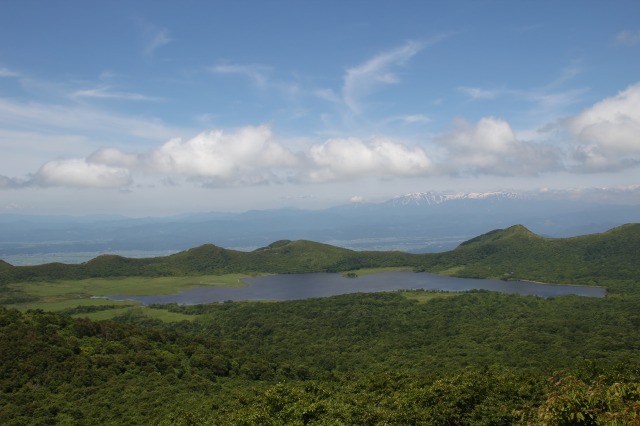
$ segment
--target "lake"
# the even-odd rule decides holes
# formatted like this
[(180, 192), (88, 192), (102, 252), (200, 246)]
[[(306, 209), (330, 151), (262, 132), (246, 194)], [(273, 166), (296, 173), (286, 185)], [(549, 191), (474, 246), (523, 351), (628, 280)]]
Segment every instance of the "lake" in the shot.
[(244, 279), (245, 287), (205, 287), (189, 289), (172, 295), (148, 296), (107, 296), (113, 300), (131, 300), (146, 304), (162, 304), (173, 303), (189, 305), (229, 301), (270, 300), (278, 301), (325, 297), (342, 294), (393, 291), (398, 290), (419, 290), (462, 292), (474, 290), (484, 290), (525, 295), (533, 295), (545, 298), (566, 295), (576, 295), (590, 297), (605, 297), (606, 289), (599, 287), (553, 285), (523, 281), (506, 281), (490, 279), (476, 279), (449, 277), (423, 272), (417, 273), (410, 271), (395, 271), (362, 276), (357, 278), (348, 278), (336, 273), (314, 273), (271, 275)]

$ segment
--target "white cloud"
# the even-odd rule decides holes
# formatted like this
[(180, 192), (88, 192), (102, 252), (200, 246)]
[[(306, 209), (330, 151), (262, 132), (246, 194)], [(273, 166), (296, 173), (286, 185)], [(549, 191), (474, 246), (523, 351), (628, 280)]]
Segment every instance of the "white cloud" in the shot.
[(114, 188), (123, 187), (131, 184), (131, 175), (129, 170), (119, 167), (113, 167), (102, 164), (94, 163), (89, 162), (83, 159), (66, 159), (50, 161), (44, 164), (33, 178), (33, 182), (42, 186), (59, 186), (81, 188)]
[(361, 108), (360, 102), (361, 98), (369, 93), (377, 86), (381, 85), (398, 83), (400, 80), (398, 76), (391, 71), (393, 67), (401, 65), (405, 63), (418, 53), (425, 46), (421, 43), (410, 41), (402, 46), (393, 50), (379, 54), (359, 66), (348, 69), (344, 78), (343, 95), (343, 99), (348, 108), (354, 112), (360, 112)]
[(153, 25), (147, 23), (143, 23), (145, 40), (144, 41), (144, 55), (148, 57), (153, 56), (156, 51), (160, 48), (170, 43), (173, 39), (169, 35), (169, 31), (165, 28), (159, 28)]
[(6, 176), (0, 175), (0, 189), (5, 189), (18, 188), (24, 185), (23, 183), (15, 179), (10, 178)]
[(342, 100), (339, 95), (334, 92), (333, 90), (329, 89), (316, 89), (312, 94), (319, 98), (325, 100), (329, 102), (338, 104), (342, 103)]
[(221, 64), (209, 68), (209, 71), (218, 74), (233, 74), (246, 77), (258, 88), (262, 90), (273, 89), (287, 96), (292, 96), (301, 92), (299, 85), (294, 82), (283, 81), (271, 78), (272, 68), (260, 65)]
[(270, 127), (265, 125), (256, 127), (244, 127), (233, 133), (226, 133), (222, 131), (214, 131), (202, 133), (188, 140), (172, 139), (152, 152), (147, 159), (149, 169), (156, 172), (196, 178), (209, 178), (223, 181), (228, 184), (241, 183), (260, 183), (272, 178), (273, 169), (284, 169), (295, 168), (300, 160), (292, 153), (274, 140)]
[(615, 40), (617, 45), (625, 45), (632, 46), (640, 44), (640, 31), (622, 31), (617, 34)]
[(500, 93), (496, 90), (490, 90), (474, 87), (460, 87), (456, 89), (475, 100), (482, 99), (494, 99)]
[(0, 67), (0, 78), (10, 78), (19, 77), (20, 75), (16, 72), (4, 67)]
[(523, 175), (536, 175), (542, 172), (559, 170), (561, 166), (558, 154), (548, 146), (531, 142), (526, 142), (518, 140), (509, 123), (502, 119), (491, 117), (484, 117), (474, 124), (470, 124), (461, 119), (457, 120), (454, 130), (436, 138), (437, 144), (443, 149), (445, 157), (441, 163), (439, 172), (463, 175), (467, 174), (508, 175), (514, 176)]
[(88, 163), (100, 164), (113, 167), (120, 167), (130, 169), (136, 168), (140, 164), (139, 155), (124, 153), (117, 149), (113, 148), (103, 148), (91, 154), (87, 159)]
[(466, 95), (473, 100), (481, 100), (494, 99), (500, 96), (507, 96), (532, 102), (535, 105), (534, 110), (547, 112), (552, 110), (555, 112), (579, 101), (581, 97), (588, 89), (584, 88), (561, 91), (556, 91), (552, 90), (558, 83), (554, 83), (545, 87), (523, 90), (510, 89), (506, 88), (500, 89), (487, 89), (476, 87), (458, 87), (456, 90)]
[(71, 94), (70, 97), (75, 98), (86, 98), (109, 99), (120, 100), (143, 101), (158, 101), (159, 98), (143, 95), (138, 93), (134, 93), (117, 91), (113, 91), (106, 87), (98, 87), (98, 88), (79, 90)]
[(410, 148), (405, 145), (385, 139), (377, 138), (367, 141), (356, 138), (346, 138), (344, 139), (331, 139), (323, 143), (312, 146), (309, 155), (314, 168), (308, 172), (307, 178), (311, 181), (316, 182), (357, 178), (367, 176), (391, 177), (424, 175), (429, 173), (432, 165), (431, 161), (423, 150), (419, 148)]
[(626, 167), (636, 164), (640, 161), (640, 82), (615, 95), (600, 101), (564, 123), (575, 139), (576, 145), (576, 157), (584, 171), (597, 171), (612, 170)]
[(124, 137), (135, 137), (145, 139), (165, 140), (176, 135), (179, 131), (175, 129), (170, 129), (157, 119), (125, 116), (85, 106), (69, 106), (29, 102), (29, 103), (0, 98), (0, 123), (7, 128), (23, 128), (32, 131), (43, 129), (47, 131), (64, 129), (76, 133), (87, 131), (108, 134), (116, 133)]
[(526, 92), (514, 92), (519, 95), (536, 103), (538, 108), (543, 111), (555, 110), (559, 110), (579, 101), (582, 95), (588, 91), (587, 87), (560, 92), (550, 92), (543, 90), (535, 90)]
[[(314, 143), (310, 141), (296, 142), (299, 153), (292, 152), (293, 141), (276, 138), (268, 125), (243, 127), (233, 131), (215, 130), (201, 133), (189, 139), (175, 138), (139, 153), (127, 153), (113, 147), (99, 149), (86, 158), (48, 161), (32, 177), (21, 180), (0, 176), (0, 187), (5, 189), (31, 185), (81, 187), (127, 187), (140, 174), (152, 179), (180, 182), (185, 179), (198, 182), (206, 186), (236, 186), (269, 183), (296, 182), (319, 183), (372, 178), (395, 178), (425, 176), (533, 176), (548, 172), (565, 171), (577, 173), (618, 170), (640, 164), (640, 82), (615, 96), (603, 100), (575, 116), (548, 128), (516, 132), (506, 120), (494, 117), (485, 117), (472, 124), (458, 119), (452, 130), (436, 137), (421, 146), (413, 146), (405, 141), (379, 137), (364, 139), (357, 137), (334, 138)], [(38, 122), (73, 127), (64, 112), (77, 112), (81, 120), (83, 112), (78, 108), (50, 107), (34, 104), (20, 104), (0, 99), (0, 120), (29, 122), (36, 116)], [(408, 123), (426, 122), (428, 118), (421, 115), (394, 117)], [(106, 117), (104, 125), (119, 123), (118, 119)], [(90, 114), (78, 124), (87, 125)], [(1, 141), (9, 148), (16, 145)], [(22, 133), (10, 132), (8, 136)], [(82, 138), (77, 143), (84, 145)]]
[(404, 115), (392, 117), (389, 119), (385, 120), (387, 123), (392, 122), (399, 122), (407, 124), (421, 124), (430, 123), (432, 120), (428, 116), (421, 114), (410, 114), (408, 115)]
[(269, 70), (267, 67), (256, 65), (254, 65), (220, 64), (209, 68), (212, 72), (220, 74), (234, 74), (244, 76), (250, 79), (257, 87), (265, 87), (268, 80), (267, 73)]

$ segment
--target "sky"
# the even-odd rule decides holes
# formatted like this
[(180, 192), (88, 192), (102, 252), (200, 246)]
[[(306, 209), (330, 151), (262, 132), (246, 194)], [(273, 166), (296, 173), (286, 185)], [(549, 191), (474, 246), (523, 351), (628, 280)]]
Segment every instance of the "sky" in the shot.
[(236, 211), (290, 207), (315, 209), (353, 202), (378, 201), (409, 192), (517, 191), (597, 187), (625, 188), (640, 185), (640, 1), (379, 1), (277, 1), (6, 1), (0, 15), (0, 213), (59, 214), (120, 214), (132, 216), (162, 216), (189, 212)]

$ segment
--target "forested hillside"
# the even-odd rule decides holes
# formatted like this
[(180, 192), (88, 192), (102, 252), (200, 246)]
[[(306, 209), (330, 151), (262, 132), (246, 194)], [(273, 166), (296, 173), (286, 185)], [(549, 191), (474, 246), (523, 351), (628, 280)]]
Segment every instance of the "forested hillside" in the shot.
[[(69, 308), (69, 314), (0, 308), (0, 424), (264, 425), (299, 424), (391, 425), (640, 424), (640, 295), (638, 291), (640, 225), (629, 225), (601, 234), (565, 239), (545, 239), (519, 226), (497, 230), (468, 241), (452, 252), (435, 255), (412, 255), (396, 252), (357, 252), (305, 241), (279, 241), (249, 254), (207, 245), (166, 257), (140, 260), (104, 255), (82, 265), (53, 264), (36, 267), (15, 267), (0, 263), (0, 276), (16, 301), (23, 280), (43, 287), (60, 285), (57, 277), (68, 279), (88, 276), (164, 275), (179, 278), (183, 275), (237, 271), (288, 272), (350, 270), (366, 266), (406, 266), (455, 275), (538, 279), (552, 282), (589, 283), (606, 286), (611, 292), (604, 298), (565, 296), (550, 299), (476, 291), (453, 296), (421, 291), (347, 295), (276, 303), (239, 302), (186, 306), (168, 305), (129, 309), (111, 321), (93, 321), (82, 317), (93, 309), (112, 309), (111, 305)], [(153, 311), (168, 312), (183, 321), (166, 322), (153, 319)]]
[(522, 421), (546, 425), (545, 415), (557, 420), (579, 415), (594, 419), (621, 418), (621, 424), (632, 424), (639, 414), (640, 382), (640, 320), (636, 300), (565, 297), (554, 300), (478, 292), (421, 303), (390, 293), (263, 304), (233, 303), (172, 308), (198, 317), (195, 321), (165, 325), (148, 322), (143, 315), (119, 318), (122, 323), (89, 321), (52, 313), (0, 310), (1, 384), (0, 423), (7, 424), (372, 424), (513, 424)]
[(596, 285), (606, 285), (610, 291), (637, 291), (637, 278), (640, 272), (640, 224), (628, 224), (603, 233), (570, 238), (552, 239), (538, 236), (519, 225), (502, 230), (496, 230), (470, 240), (460, 245), (457, 249), (446, 253), (429, 255), (424, 258), (423, 268), (430, 271), (468, 277), (487, 277), (534, 280), (543, 282)]
[(552, 283), (569, 283), (595, 285), (607, 284), (613, 290), (634, 291), (633, 283), (640, 272), (640, 224), (628, 224), (603, 233), (570, 238), (551, 239), (537, 236), (520, 225), (501, 230), (496, 230), (467, 241), (454, 250), (445, 253), (411, 254), (399, 252), (354, 251), (308, 241), (279, 241), (251, 252), (229, 250), (209, 244), (165, 257), (135, 259), (112, 255), (104, 255), (79, 265), (61, 264), (57, 263), (35, 266), (12, 267), (0, 265), (0, 284), (11, 282), (132, 276), (170, 276), (257, 272), (274, 273), (332, 272), (374, 267), (406, 267), (464, 277), (482, 277), (537, 280)]

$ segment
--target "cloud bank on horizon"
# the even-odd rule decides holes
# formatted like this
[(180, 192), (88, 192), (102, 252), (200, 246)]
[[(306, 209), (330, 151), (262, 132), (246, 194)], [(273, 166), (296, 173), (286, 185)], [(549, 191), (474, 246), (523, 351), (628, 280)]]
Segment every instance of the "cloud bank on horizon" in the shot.
[(552, 172), (564, 171), (581, 174), (635, 168), (640, 163), (640, 82), (609, 98), (604, 99), (576, 115), (550, 125), (543, 132), (556, 132), (562, 135), (562, 140), (521, 140), (506, 120), (490, 116), (483, 117), (473, 124), (457, 118), (451, 130), (419, 144), (376, 136), (367, 138), (356, 137), (332, 138), (311, 145), (306, 152), (294, 152), (286, 146), (286, 141), (280, 141), (269, 125), (247, 126), (229, 131), (222, 129), (205, 131), (188, 139), (174, 138), (146, 152), (126, 152), (114, 147), (101, 148), (82, 158), (55, 159), (47, 162), (27, 178), (18, 179), (0, 175), (0, 187), (13, 188), (32, 185), (89, 188), (119, 188), (131, 185), (138, 174), (177, 179), (183, 178), (208, 184), (237, 186), (287, 181), (301, 183), (351, 180), (366, 176), (388, 178), (409, 176), (462, 175), (532, 176)]
[[(368, 12), (330, 2), (330, 8), (311, 17), (293, 3), (282, 3), (287, 11), (262, 9), (264, 21), (243, 22), (248, 39), (219, 38), (242, 20), (241, 10), (225, 3), (230, 18), (204, 30), (196, 25), (205, 17), (184, 11), (180, 23), (171, 19), (175, 7), (164, 4), (155, 13), (122, 4), (116, 14), (98, 5), (86, 5), (84, 11), (64, 1), (62, 11), (40, 10), (30, 16), (26, 7), (14, 3), (0, 21), (0, 35), (14, 44), (0, 50), (0, 195), (14, 205), (34, 190), (83, 189), (83, 196), (99, 198), (112, 189), (122, 197), (135, 192), (153, 191), (160, 207), (165, 189), (177, 187), (211, 191), (261, 186), (275, 197), (284, 197), (291, 188), (311, 194), (327, 183), (340, 190), (342, 199), (363, 199), (363, 182), (380, 181), (399, 193), (413, 191), (416, 184), (463, 186), (482, 178), (491, 185), (504, 187), (522, 179), (547, 187), (561, 176), (569, 181), (598, 185), (601, 175), (620, 186), (640, 183), (640, 28), (630, 16), (640, 16), (640, 5), (624, 1), (607, 8), (595, 3), (570, 29), (562, 19), (570, 17), (579, 3), (553, 4), (555, 19), (547, 18), (548, 2), (523, 15), (508, 2), (491, 2), (500, 16), (466, 1), (455, 7), (417, 2), (400, 12), (376, 1)], [(87, 23), (45, 38), (48, 12), (67, 22), (79, 13), (87, 14)], [(127, 30), (105, 38), (102, 26), (126, 24)], [(322, 16), (340, 8), (342, 14), (330, 27)], [(284, 13), (291, 19), (276, 29), (266, 32)], [(25, 37), (34, 27), (40, 29), (35, 38)], [(430, 26), (416, 19), (421, 14)]]

